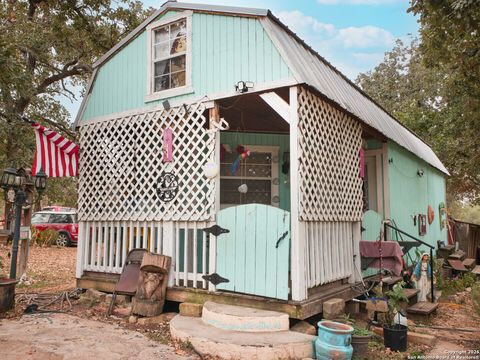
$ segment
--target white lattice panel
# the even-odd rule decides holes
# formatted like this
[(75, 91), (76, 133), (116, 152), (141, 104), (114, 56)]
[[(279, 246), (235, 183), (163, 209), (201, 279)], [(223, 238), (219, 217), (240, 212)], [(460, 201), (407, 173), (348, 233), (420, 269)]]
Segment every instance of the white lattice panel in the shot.
[[(203, 114), (205, 110), (204, 104), (196, 104), (189, 107), (173, 108), (169, 110), (153, 111), (86, 125), (80, 127), (80, 136), (79, 217), (81, 221), (117, 221), (121, 220), (144, 221), (172, 220), (193, 221), (210, 220), (213, 215), (215, 182), (204, 177), (202, 167), (209, 159), (213, 159), (215, 148), (215, 135), (206, 133), (207, 121)], [(173, 172), (179, 178), (179, 192), (171, 202), (161, 202), (155, 189), (159, 178), (163, 172)], [(162, 162), (163, 140), (163, 132), (168, 126), (173, 132), (173, 161), (169, 163)]]
[(362, 183), (359, 174), (359, 152), (361, 145), (361, 124), (322, 100), (307, 90), (300, 88), (298, 97), (299, 137), (299, 219), (307, 221), (361, 221), (362, 209)]

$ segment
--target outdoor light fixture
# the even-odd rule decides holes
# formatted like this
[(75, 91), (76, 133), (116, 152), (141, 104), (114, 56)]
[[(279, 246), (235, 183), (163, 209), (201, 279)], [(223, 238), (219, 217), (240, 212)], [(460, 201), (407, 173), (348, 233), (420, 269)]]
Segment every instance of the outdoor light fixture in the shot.
[(418, 169), (417, 171), (417, 175), (420, 177), (422, 177), (424, 174), (424, 170), (422, 169)]
[(41, 195), (45, 189), (46, 188), (47, 180), (47, 176), (41, 167), (40, 171), (35, 175), (34, 185), (39, 195)]
[(1, 180), (1, 184), (0, 184), (3, 189), (6, 190), (11, 187), (14, 187), (16, 181), (17, 173), (16, 169), (10, 167), (5, 169), (2, 175)]
[(235, 90), (240, 93), (244, 93), (248, 91), (249, 89), (254, 87), (254, 83), (250, 81), (239, 81), (235, 86)]
[[(0, 186), (4, 189), (5, 193), (12, 190), (15, 192), (14, 202), (15, 210), (15, 218), (13, 240), (11, 255), (10, 279), (16, 279), (16, 272), (18, 248), (19, 243), (22, 212), (22, 207), (27, 203), (27, 195), (24, 188), (26, 178), (17, 172), (15, 168), (10, 167), (5, 169), (2, 175)], [(46, 189), (47, 176), (41, 168), (40, 170), (36, 175), (34, 185), (39, 195)]]

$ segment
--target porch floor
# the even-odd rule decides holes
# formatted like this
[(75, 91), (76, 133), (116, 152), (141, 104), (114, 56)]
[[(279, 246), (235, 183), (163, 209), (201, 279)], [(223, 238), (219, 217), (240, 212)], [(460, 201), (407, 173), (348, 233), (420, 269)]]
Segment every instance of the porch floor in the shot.
[[(361, 284), (340, 284), (334, 287), (326, 285), (323, 292), (319, 286), (314, 294), (310, 294), (308, 299), (301, 301), (285, 301), (251, 295), (228, 292), (224, 291), (210, 292), (206, 290), (181, 287), (168, 287), (166, 295), (166, 299), (170, 301), (180, 302), (203, 303), (207, 301), (213, 301), (217, 303), (249, 307), (286, 313), (292, 318), (302, 320), (318, 314), (323, 311), (323, 303), (327, 300), (333, 298), (341, 298), (348, 301), (360, 295), (359, 289)], [(77, 280), (77, 287), (85, 289), (92, 288), (100, 291), (112, 293), (120, 275), (86, 271), (82, 277)]]

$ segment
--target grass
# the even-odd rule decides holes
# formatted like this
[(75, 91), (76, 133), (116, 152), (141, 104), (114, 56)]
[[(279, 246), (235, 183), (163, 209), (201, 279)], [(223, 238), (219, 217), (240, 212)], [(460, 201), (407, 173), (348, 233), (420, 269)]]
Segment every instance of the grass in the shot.
[(465, 289), (473, 286), (476, 282), (476, 275), (471, 273), (466, 273), (454, 279), (442, 279), (442, 281), (437, 284), (437, 288), (442, 291), (442, 295), (446, 296), (455, 294), (459, 292), (465, 291)]

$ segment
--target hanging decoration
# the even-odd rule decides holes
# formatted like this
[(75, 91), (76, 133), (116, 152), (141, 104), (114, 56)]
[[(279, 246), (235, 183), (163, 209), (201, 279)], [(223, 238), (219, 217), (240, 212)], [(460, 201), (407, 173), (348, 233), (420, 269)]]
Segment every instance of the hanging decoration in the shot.
[(428, 214), (428, 222), (430, 226), (433, 223), (434, 219), (434, 211), (431, 205), (428, 205), (427, 216)]
[(419, 231), (419, 235), (422, 236), (426, 234), (426, 225), (427, 219), (426, 215), (422, 214), (419, 214), (418, 217), (418, 223)]
[(444, 202), (440, 202), (439, 207), (439, 215), (440, 229), (443, 230), (447, 225), (448, 219), (447, 221), (447, 216), (446, 207)]
[(217, 164), (213, 161), (209, 161), (204, 165), (203, 170), (204, 174), (208, 179), (212, 179), (216, 177), (218, 173), (218, 168)]
[(237, 172), (240, 165), (241, 161), (247, 159), (251, 152), (242, 145), (238, 145), (236, 148), (237, 153), (239, 154), (237, 158), (235, 159), (231, 165), (230, 170), (232, 175), (233, 175)]
[(242, 184), (238, 187), (238, 191), (243, 194), (247, 193), (248, 192), (248, 188), (247, 184)]
[(172, 160), (172, 156), (173, 133), (171, 128), (167, 127), (164, 131), (163, 136), (163, 161), (164, 163), (173, 161)]
[(178, 177), (174, 174), (170, 172), (163, 172), (160, 176), (157, 182), (156, 187), (157, 194), (160, 200), (164, 202), (169, 202), (174, 199), (178, 192), (179, 186)]
[(360, 148), (359, 152), (360, 166), (360, 177), (363, 178), (364, 178), (365, 174), (365, 152), (363, 148)]

